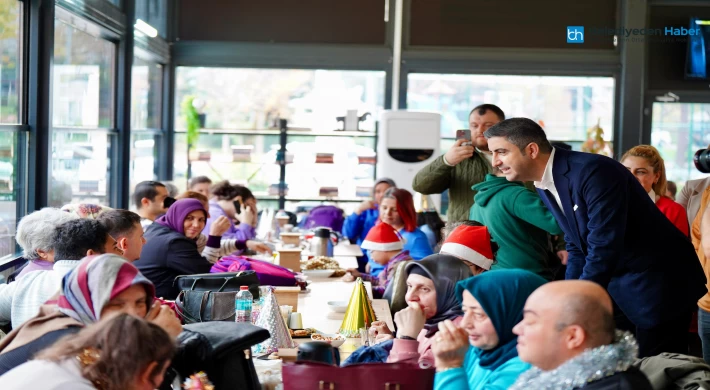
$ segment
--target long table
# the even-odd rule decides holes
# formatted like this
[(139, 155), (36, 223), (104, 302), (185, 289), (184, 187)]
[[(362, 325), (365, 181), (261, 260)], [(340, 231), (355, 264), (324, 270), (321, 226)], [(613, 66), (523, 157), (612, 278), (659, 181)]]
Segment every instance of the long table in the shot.
[[(344, 313), (335, 313), (328, 308), (327, 301), (341, 301), (348, 302), (353, 291), (355, 284), (351, 282), (344, 282), (338, 278), (311, 278), (312, 282), (309, 286), (310, 292), (299, 294), (298, 309), (302, 316), (302, 320), (304, 328), (314, 328), (323, 333), (333, 334), (338, 333), (345, 315)], [(378, 320), (386, 322), (391, 329), (395, 329), (387, 299), (373, 299), (372, 303), (373, 309)], [(340, 348), (340, 352), (343, 359), (361, 345), (359, 338), (349, 338)], [(365, 282), (365, 286), (371, 299), (372, 297), (371, 286), (369, 282)], [(293, 339), (298, 345), (311, 339), (297, 339)]]
[[(349, 301), (355, 284), (351, 282), (345, 282), (338, 278), (318, 278), (310, 277), (309, 292), (300, 293), (298, 299), (298, 310), (302, 316), (302, 323), (305, 328), (314, 328), (323, 333), (333, 334), (338, 333), (344, 317), (344, 313), (335, 313), (328, 308), (327, 301)], [(334, 258), (343, 269), (358, 268), (357, 256), (363, 256), (359, 246), (341, 243), (334, 248)], [(391, 329), (395, 329), (387, 300), (381, 299), (372, 300), (373, 309), (378, 320), (386, 322)], [(344, 344), (339, 347), (341, 361), (345, 360), (351, 353), (361, 346), (360, 338), (348, 338)], [(272, 370), (281, 370), (281, 361), (267, 362), (255, 359), (258, 374)], [(297, 345), (311, 341), (311, 338), (293, 338)], [(368, 281), (364, 283), (370, 297), (372, 297), (371, 285)]]

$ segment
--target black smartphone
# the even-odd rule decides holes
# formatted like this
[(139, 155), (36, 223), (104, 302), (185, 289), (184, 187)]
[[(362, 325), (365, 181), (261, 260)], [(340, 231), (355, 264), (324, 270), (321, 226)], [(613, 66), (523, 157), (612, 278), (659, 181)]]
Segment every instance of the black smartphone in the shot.
[(166, 197), (164, 200), (164, 209), (167, 209), (177, 201), (175, 198), (170, 197)]
[(237, 200), (236, 199), (233, 203), (235, 208), (236, 214), (240, 214), (241, 212), (241, 202)]

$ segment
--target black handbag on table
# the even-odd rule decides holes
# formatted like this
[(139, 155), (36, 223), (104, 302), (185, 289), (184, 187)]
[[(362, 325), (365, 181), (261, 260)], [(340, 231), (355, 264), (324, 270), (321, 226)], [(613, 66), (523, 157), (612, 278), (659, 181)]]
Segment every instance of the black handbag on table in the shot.
[(249, 290), (255, 299), (259, 299), (259, 281), (255, 271), (242, 271), (234, 273), (214, 273), (178, 276), (174, 281), (181, 291), (175, 302), (178, 308), (178, 312), (186, 324), (213, 321), (235, 321), (235, 298), (241, 285), (249, 285)]

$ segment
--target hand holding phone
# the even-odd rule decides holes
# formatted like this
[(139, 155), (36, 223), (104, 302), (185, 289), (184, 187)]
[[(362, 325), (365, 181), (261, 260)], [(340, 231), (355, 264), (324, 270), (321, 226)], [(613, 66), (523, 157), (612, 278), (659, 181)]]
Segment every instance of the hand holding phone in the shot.
[(465, 146), (472, 145), (471, 132), (470, 130), (466, 129), (456, 130), (456, 140), (464, 140), (465, 142), (461, 144)]
[(462, 161), (473, 156), (474, 152), (474, 148), (471, 141), (471, 134), (470, 130), (457, 130), (456, 134), (457, 138), (456, 142), (444, 156), (446, 161), (450, 165), (457, 165)]

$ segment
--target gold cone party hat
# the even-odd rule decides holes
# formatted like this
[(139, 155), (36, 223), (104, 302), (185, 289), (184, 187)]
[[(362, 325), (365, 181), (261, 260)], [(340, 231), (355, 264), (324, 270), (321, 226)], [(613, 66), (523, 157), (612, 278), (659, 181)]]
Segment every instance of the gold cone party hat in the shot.
[(359, 336), (359, 328), (369, 328), (372, 323), (377, 320), (369, 298), (367, 291), (361, 278), (358, 278), (356, 281), (339, 333), (344, 336), (349, 337), (354, 337)]

